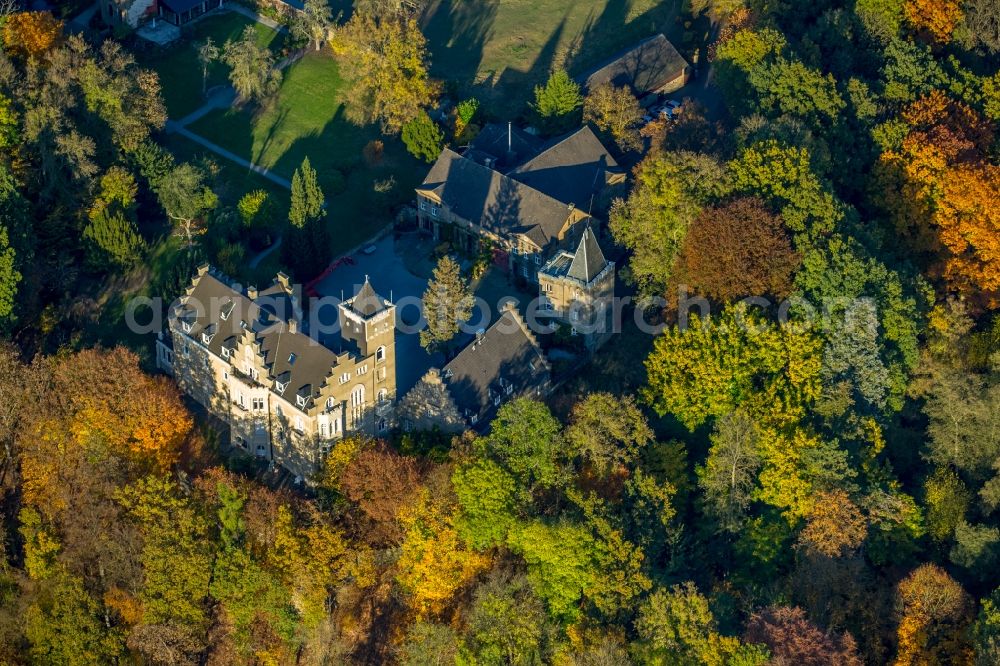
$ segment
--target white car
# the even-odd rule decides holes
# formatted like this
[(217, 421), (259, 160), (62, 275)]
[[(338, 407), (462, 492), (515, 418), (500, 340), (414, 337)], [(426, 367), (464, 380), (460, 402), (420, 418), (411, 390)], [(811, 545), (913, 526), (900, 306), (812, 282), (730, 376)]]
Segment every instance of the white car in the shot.
[(374, 244), (370, 244), (362, 249), (362, 252), (366, 255), (370, 255), (375, 253), (378, 247)]

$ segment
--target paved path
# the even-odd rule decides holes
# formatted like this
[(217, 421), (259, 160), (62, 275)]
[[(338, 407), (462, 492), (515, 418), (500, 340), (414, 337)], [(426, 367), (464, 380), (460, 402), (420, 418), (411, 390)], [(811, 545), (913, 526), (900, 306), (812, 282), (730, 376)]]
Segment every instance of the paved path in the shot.
[(211, 88), (205, 103), (200, 107), (186, 116), (176, 121), (176, 125), (182, 126), (186, 126), (196, 121), (213, 110), (218, 109), (224, 109), (232, 107), (236, 99), (236, 92), (231, 86), (225, 85), (221, 85)]
[(272, 244), (272, 245), (262, 251), (252, 258), (248, 264), (249, 268), (256, 268), (261, 262), (265, 258), (279, 248), (282, 243), (282, 236), (279, 235)]
[(291, 182), (287, 179), (277, 176), (264, 167), (254, 164), (232, 152), (227, 150), (188, 130), (181, 125), (173, 121), (167, 121), (166, 130), (170, 133), (176, 133), (197, 143), (207, 149), (249, 170), (259, 174), (274, 183), (286, 189), (291, 189)]
[(258, 14), (252, 10), (242, 5), (233, 2), (225, 5), (220, 9), (230, 11), (241, 14), (248, 18), (273, 29), (278, 32), (283, 32), (287, 30), (285, 26), (267, 17)]

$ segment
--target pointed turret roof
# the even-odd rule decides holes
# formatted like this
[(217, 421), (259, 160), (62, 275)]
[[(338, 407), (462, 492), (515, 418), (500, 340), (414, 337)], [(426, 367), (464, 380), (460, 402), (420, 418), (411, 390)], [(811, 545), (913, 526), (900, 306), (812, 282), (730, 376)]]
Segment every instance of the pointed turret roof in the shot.
[(588, 284), (603, 271), (608, 263), (591, 228), (588, 224), (584, 230), (580, 241), (567, 272), (567, 276), (581, 281)]
[(350, 307), (355, 311), (365, 317), (369, 317), (383, 310), (387, 309), (387, 305), (384, 299), (377, 294), (371, 284), (367, 275), (364, 283), (358, 292), (349, 302)]

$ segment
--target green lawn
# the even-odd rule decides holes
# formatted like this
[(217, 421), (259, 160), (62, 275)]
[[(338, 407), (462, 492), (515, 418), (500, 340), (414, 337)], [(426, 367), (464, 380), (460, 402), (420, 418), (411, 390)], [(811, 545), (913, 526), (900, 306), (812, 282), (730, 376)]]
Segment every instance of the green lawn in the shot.
[[(189, 126), (189, 130), (288, 179), (307, 155), (318, 174), (320, 184), (326, 195), (334, 245), (331, 249), (333, 254), (341, 253), (370, 237), (390, 222), (391, 207), (410, 200), (427, 167), (410, 156), (398, 139), (382, 136), (377, 126), (358, 126), (345, 119), (345, 109), (350, 99), (336, 61), (328, 54), (311, 52), (287, 70), (278, 97), (265, 108), (253, 112), (246, 110), (216, 110)], [(386, 149), (381, 163), (369, 166), (362, 156), (365, 145), (371, 140), (382, 140)], [(376, 186), (394, 182), (389, 191), (376, 192)]]
[[(191, 28), (186, 28), (181, 42), (165, 48), (152, 48), (136, 55), (140, 63), (158, 72), (169, 118), (179, 119), (197, 109), (203, 102), (202, 68), (197, 58), (197, 48), (209, 36), (220, 49), (227, 40), (239, 38), (246, 26), (254, 26), (259, 44), (270, 47), (278, 53), (284, 40), (283, 34), (261, 24), (254, 22), (240, 14), (226, 12), (208, 16), (197, 22)], [(228, 83), (228, 67), (218, 62), (209, 67), (208, 87)]]
[(514, 117), (529, 98), (534, 85), (544, 80), (553, 67), (567, 67), (572, 75), (579, 74), (633, 43), (658, 32), (663, 32), (680, 48), (683, 27), (676, 20), (679, 0), (432, 0), (424, 14), (423, 29), (428, 41), (432, 59), (432, 75), (456, 83), (463, 94), (474, 94), (490, 104), (489, 112), (500, 117)]

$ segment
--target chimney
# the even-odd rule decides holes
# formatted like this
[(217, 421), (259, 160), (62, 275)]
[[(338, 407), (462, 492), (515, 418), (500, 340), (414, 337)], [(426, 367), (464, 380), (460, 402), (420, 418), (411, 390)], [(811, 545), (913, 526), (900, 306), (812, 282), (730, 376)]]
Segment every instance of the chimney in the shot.
[(298, 321), (294, 318), (290, 318), (287, 323), (287, 332), (294, 334), (298, 332)]
[(258, 290), (256, 286), (247, 286), (246, 291), (247, 297), (252, 300), (256, 300), (258, 296)]
[(277, 283), (281, 285), (286, 292), (291, 292), (290, 279), (287, 275), (282, 272), (278, 272), (276, 275), (275, 280)]

